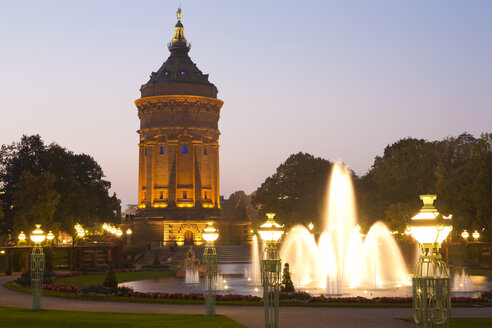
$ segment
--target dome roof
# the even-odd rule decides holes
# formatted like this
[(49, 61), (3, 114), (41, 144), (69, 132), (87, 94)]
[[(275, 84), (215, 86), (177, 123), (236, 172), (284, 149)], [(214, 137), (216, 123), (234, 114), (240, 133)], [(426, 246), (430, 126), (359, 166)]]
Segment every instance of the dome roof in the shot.
[(216, 98), (218, 90), (208, 79), (208, 74), (203, 74), (201, 70), (192, 61), (188, 54), (191, 47), (184, 36), (184, 28), (178, 15), (178, 21), (174, 29), (175, 32), (172, 40), (168, 45), (170, 55), (157, 72), (152, 72), (149, 81), (141, 87), (141, 97), (145, 97), (163, 95), (193, 95), (211, 97)]

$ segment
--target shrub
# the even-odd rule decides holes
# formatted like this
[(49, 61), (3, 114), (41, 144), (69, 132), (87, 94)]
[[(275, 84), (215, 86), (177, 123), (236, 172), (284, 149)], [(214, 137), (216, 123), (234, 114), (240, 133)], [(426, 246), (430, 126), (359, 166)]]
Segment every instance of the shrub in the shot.
[(94, 286), (88, 286), (90, 287), (83, 288), (80, 293), (83, 295), (98, 296), (117, 296), (128, 293), (133, 292), (133, 289), (126, 287), (114, 287)]
[(305, 292), (281, 292), (279, 295), (279, 299), (282, 300), (291, 300), (310, 301), (311, 299), (311, 297), (309, 293)]
[(485, 291), (481, 293), (481, 298), (489, 300), (492, 300), (492, 290), (488, 290), (490, 291)]
[(117, 287), (118, 285), (118, 284), (114, 269), (114, 266), (112, 262), (110, 262), (110, 264), (108, 272), (103, 283), (103, 286), (106, 287)]
[(159, 259), (159, 255), (157, 251), (155, 251), (154, 254), (153, 266), (160, 266), (160, 264), (161, 264)]
[[(28, 271), (27, 272), (23, 272), (19, 278), (15, 280), (15, 283), (22, 286), (27, 287), (31, 286), (31, 273), (32, 272)], [(43, 284), (51, 284), (56, 276), (56, 274), (52, 272), (48, 272), (43, 274)]]

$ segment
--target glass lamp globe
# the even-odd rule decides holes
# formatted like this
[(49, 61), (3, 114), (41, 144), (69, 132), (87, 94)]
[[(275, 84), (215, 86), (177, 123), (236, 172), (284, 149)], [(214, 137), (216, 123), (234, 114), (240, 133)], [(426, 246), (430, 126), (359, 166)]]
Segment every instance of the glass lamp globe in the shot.
[(123, 233), (121, 229), (117, 228), (119, 229), (116, 229), (115, 235), (118, 237), (121, 237)]
[(212, 242), (216, 241), (219, 235), (218, 231), (217, 229), (213, 227), (212, 222), (209, 222), (207, 227), (203, 230), (202, 234), (202, 238), (206, 241), (208, 242)]
[(468, 239), (469, 235), (470, 234), (466, 231), (468, 230), (464, 230), (461, 235), (463, 239), (466, 239), (464, 240)]
[(36, 229), (31, 233), (30, 238), (34, 243), (42, 243), (46, 238), (46, 236), (42, 230), (40, 229), (41, 225), (37, 224), (36, 225)]
[(132, 231), (129, 227), (126, 232), (127, 235), (132, 235), (133, 232)]
[(264, 241), (269, 242), (277, 242), (281, 237), (284, 232), (282, 228), (283, 228), (283, 225), (278, 224), (274, 219), (275, 215), (274, 213), (267, 213), (266, 215), (268, 219), (267, 220), (264, 224), (260, 226), (259, 232), (260, 236)]
[(49, 231), (49, 232), (46, 237), (47, 239), (51, 241), (52, 240), (53, 240), (55, 236), (54, 235), (52, 232), (53, 231)]
[(18, 236), (19, 241), (24, 241), (26, 240), (26, 236), (22, 230)]
[(85, 236), (85, 231), (83, 229), (79, 229), (77, 232), (78, 237), (79, 237), (81, 238)]
[(420, 244), (425, 245), (441, 244), (446, 238), (452, 229), (451, 219), (452, 215), (448, 217), (441, 215), (433, 205), (434, 201), (437, 197), (436, 195), (421, 195), (420, 198), (423, 201), (424, 205), (418, 214), (411, 219), (410, 227), (410, 233), (414, 239), (416, 239)]
[(472, 235), (472, 236), (475, 240), (479, 238), (480, 237), (480, 233), (476, 230), (475, 230)]

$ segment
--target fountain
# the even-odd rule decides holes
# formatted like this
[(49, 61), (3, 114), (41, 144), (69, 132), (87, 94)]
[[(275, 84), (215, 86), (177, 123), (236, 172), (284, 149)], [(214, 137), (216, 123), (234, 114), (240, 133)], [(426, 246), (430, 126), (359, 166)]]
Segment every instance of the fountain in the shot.
[(258, 238), (256, 234), (252, 237), (251, 256), (251, 266), (244, 268), (244, 276), (248, 281), (252, 282), (253, 285), (258, 286), (261, 284), (261, 275), (260, 262), (260, 258), (259, 254), (260, 254)]
[(454, 276), (451, 290), (453, 291), (460, 292), (470, 292), (474, 291), (474, 289), (472, 281), (470, 275), (466, 273), (464, 269), (463, 268), (461, 274), (456, 272), (455, 272)]
[(196, 270), (187, 269), (185, 275), (185, 283), (189, 284), (192, 283), (199, 283), (199, 272), (200, 271)]
[(333, 167), (327, 196), (323, 231), (316, 243), (315, 235), (302, 225), (295, 225), (287, 235), (280, 250), (280, 256), (283, 262), (289, 263), (291, 269), (293, 282), (297, 287), (322, 289), (327, 294), (340, 295), (343, 288), (349, 288), (362, 287), (369, 288), (398, 287), (411, 284), (402, 256), (395, 240), (385, 224), (377, 221), (370, 229), (364, 241), (361, 235), (356, 216), (354, 194), (349, 170), (343, 164), (335, 163)]
[(217, 279), (216, 284), (216, 290), (219, 291), (224, 291), (228, 289), (228, 287), (229, 289), (228, 282), (224, 276), (219, 274), (216, 279)]

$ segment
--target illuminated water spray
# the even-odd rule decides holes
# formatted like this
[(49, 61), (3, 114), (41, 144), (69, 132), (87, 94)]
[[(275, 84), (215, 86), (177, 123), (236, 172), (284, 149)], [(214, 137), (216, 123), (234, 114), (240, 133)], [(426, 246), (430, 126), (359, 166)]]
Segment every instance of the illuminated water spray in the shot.
[(357, 222), (353, 187), (349, 170), (343, 164), (337, 163), (333, 165), (325, 206), (325, 212), (323, 230), (317, 243), (313, 234), (305, 227), (301, 225), (294, 226), (289, 232), (284, 241), (280, 251), (280, 256), (283, 263), (289, 263), (294, 284), (299, 287), (324, 288), (328, 294), (342, 294), (342, 288), (362, 286), (372, 288), (389, 286), (393, 287), (410, 284), (409, 277), (400, 251), (391, 233), (383, 222), (376, 222), (370, 229), (364, 241)]

